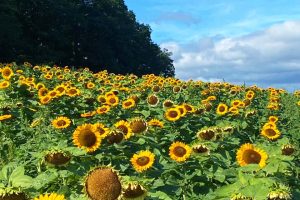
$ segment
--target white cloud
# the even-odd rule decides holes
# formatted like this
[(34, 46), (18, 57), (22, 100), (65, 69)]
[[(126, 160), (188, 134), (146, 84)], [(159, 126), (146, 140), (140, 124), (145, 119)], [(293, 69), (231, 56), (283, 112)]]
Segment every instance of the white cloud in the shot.
[(274, 86), (281, 87), (291, 90), (300, 89), (300, 21), (287, 21), (283, 23), (274, 25), (262, 31), (252, 33), (244, 36), (231, 38), (229, 37), (216, 40), (213, 38), (203, 38), (199, 40), (184, 44), (180, 44), (175, 42), (170, 42), (161, 44), (162, 47), (167, 49), (172, 52), (176, 71), (176, 77), (183, 79), (200, 79), (205, 81), (214, 80), (221, 80), (225, 79), (225, 81), (238, 84), (256, 84), (262, 87)]

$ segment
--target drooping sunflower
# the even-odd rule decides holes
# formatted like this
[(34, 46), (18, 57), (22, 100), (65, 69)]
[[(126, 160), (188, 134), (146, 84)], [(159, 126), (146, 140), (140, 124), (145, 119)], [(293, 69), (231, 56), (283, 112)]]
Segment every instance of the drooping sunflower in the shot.
[(58, 117), (52, 121), (52, 125), (56, 128), (59, 129), (63, 129), (69, 127), (71, 123), (71, 120), (69, 118), (65, 117), (61, 116), (63, 117)]
[(44, 194), (44, 195), (42, 194), (38, 197), (34, 198), (34, 200), (66, 200), (64, 196), (65, 195), (60, 195), (56, 193), (53, 193), (49, 194)]
[(80, 148), (81, 148), (87, 151), (88, 152), (94, 152), (100, 146), (101, 142), (101, 138), (100, 134), (96, 128), (93, 124), (84, 124), (77, 127), (73, 134), (73, 143)]
[(170, 108), (166, 111), (165, 116), (165, 118), (168, 120), (173, 122), (178, 120), (179, 118), (180, 120), (181, 114), (181, 113), (179, 109), (177, 108)]
[(110, 111), (110, 106), (106, 105), (104, 105), (102, 106), (97, 108), (96, 112), (99, 114), (104, 114)]
[(53, 150), (48, 152), (47, 152), (45, 156), (44, 157), (44, 161), (50, 166), (60, 167), (61, 166), (66, 166), (69, 162), (71, 159), (71, 154), (69, 152), (65, 152), (60, 150)]
[(267, 153), (264, 151), (258, 148), (254, 147), (254, 145), (249, 143), (246, 143), (241, 146), (237, 152), (236, 159), (240, 166), (245, 166), (249, 164), (257, 164), (261, 167), (263, 167), (266, 165), (266, 161), (268, 157)]
[(9, 67), (5, 67), (3, 68), (1, 74), (2, 72), (2, 77), (7, 80), (8, 80), (14, 75), (13, 70)]
[(114, 125), (116, 128), (117, 129), (121, 131), (122, 131), (123, 135), (124, 135), (125, 139), (129, 139), (132, 135), (132, 129), (130, 127), (130, 123), (126, 121), (122, 120), (120, 121), (119, 121)]
[(164, 127), (164, 123), (161, 121), (157, 119), (151, 119), (148, 123), (149, 126), (151, 126), (163, 128)]
[(219, 115), (225, 115), (228, 111), (228, 106), (226, 104), (222, 103), (220, 103), (217, 108), (216, 114), (217, 113)]
[(135, 107), (136, 103), (133, 99), (130, 98), (122, 102), (122, 108), (125, 109), (129, 109)]
[(261, 135), (267, 138), (267, 139), (274, 140), (275, 140), (280, 137), (281, 134), (279, 130), (275, 127), (264, 127), (261, 132)]
[(192, 150), (189, 146), (181, 142), (176, 141), (178, 142), (173, 142), (171, 146), (169, 148), (169, 155), (171, 158), (172, 159), (178, 162), (183, 162), (187, 160), (190, 157)]
[(286, 155), (287, 156), (292, 155), (295, 151), (295, 150), (294, 146), (293, 146), (289, 144), (285, 145), (281, 148), (282, 152), (282, 155)]
[(94, 200), (114, 200), (118, 199), (121, 194), (122, 190), (122, 186), (118, 175), (112, 168), (106, 167), (99, 167), (90, 171), (87, 176), (85, 182), (85, 192), (89, 199)]
[(9, 87), (10, 86), (10, 82), (6, 80), (2, 81), (0, 83), (0, 89), (4, 89)]
[(147, 131), (148, 127), (147, 123), (144, 119), (138, 118), (134, 118), (136, 119), (131, 120), (130, 125), (130, 127), (133, 133), (141, 133), (145, 131)]
[(94, 125), (99, 133), (101, 138), (105, 138), (109, 133), (109, 128), (105, 127), (105, 125), (101, 123), (98, 123), (94, 124)]
[(131, 161), (132, 164), (135, 170), (139, 172), (142, 172), (150, 168), (153, 164), (155, 159), (155, 155), (151, 152), (148, 150), (144, 150), (146, 151), (141, 151), (138, 153), (134, 154), (130, 161)]
[(124, 187), (122, 195), (122, 199), (125, 200), (144, 200), (146, 198), (147, 194), (147, 190), (141, 185), (137, 183), (131, 182), (133, 183), (129, 183), (126, 187)]

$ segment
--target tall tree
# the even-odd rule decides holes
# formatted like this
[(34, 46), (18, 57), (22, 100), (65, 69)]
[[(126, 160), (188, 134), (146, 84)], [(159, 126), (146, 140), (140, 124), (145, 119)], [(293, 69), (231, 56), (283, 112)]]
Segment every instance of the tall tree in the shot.
[(39, 64), (46, 63), (53, 64), (79, 66), (88, 66), (94, 71), (105, 69), (115, 73), (133, 73), (140, 75), (149, 73), (160, 74), (167, 76), (174, 76), (174, 70), (173, 62), (168, 51), (162, 49), (151, 40), (151, 28), (147, 25), (138, 23), (133, 12), (129, 11), (123, 0), (90, 0), (90, 4), (86, 4), (81, 0), (62, 0), (58, 1), (52, 0), (8, 0), (0, 2), (0, 23), (2, 31), (0, 33), (0, 61), (5, 62), (15, 61), (20, 62), (27, 61)]

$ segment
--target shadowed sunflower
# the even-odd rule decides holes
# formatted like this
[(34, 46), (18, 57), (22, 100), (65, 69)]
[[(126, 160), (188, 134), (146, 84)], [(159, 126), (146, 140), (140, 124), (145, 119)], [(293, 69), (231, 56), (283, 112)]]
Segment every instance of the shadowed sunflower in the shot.
[(279, 137), (280, 137), (281, 134), (279, 130), (275, 127), (264, 127), (261, 132), (261, 135), (271, 140), (275, 140)]
[(245, 143), (247, 144), (242, 145), (237, 152), (236, 159), (240, 166), (245, 166), (249, 164), (258, 164), (261, 168), (265, 166), (266, 165), (266, 161), (268, 157), (267, 153), (264, 151), (258, 148), (254, 147), (254, 145), (249, 143)]
[(133, 156), (130, 160), (133, 166), (136, 171), (140, 172), (144, 171), (148, 169), (153, 165), (155, 156), (153, 153), (147, 150), (145, 151), (141, 151), (138, 153), (133, 155)]
[(114, 200), (118, 199), (121, 194), (122, 187), (119, 178), (118, 174), (111, 168), (105, 167), (100, 167), (94, 169), (90, 171), (86, 178), (85, 183), (85, 192), (89, 198), (89, 199), (94, 200)]
[(169, 148), (169, 154), (171, 158), (172, 159), (178, 162), (182, 162), (186, 161), (189, 158), (192, 151), (192, 149), (187, 145), (181, 142), (174, 142)]
[(174, 121), (178, 121), (176, 120), (180, 119), (181, 115), (181, 113), (179, 109), (177, 108), (170, 108), (166, 111), (165, 116), (165, 118), (168, 120), (173, 122)]
[(155, 95), (153, 94), (149, 96), (148, 95), (147, 102), (149, 105), (154, 107), (158, 105), (159, 102), (159, 98)]
[(59, 129), (63, 129), (69, 127), (71, 123), (71, 120), (69, 118), (65, 117), (58, 117), (52, 121), (52, 125), (56, 128)]
[(228, 106), (226, 104), (220, 103), (217, 108), (216, 114), (217, 113), (219, 115), (225, 115), (226, 114), (228, 110)]
[(60, 195), (55, 193), (50, 193), (52, 194), (46, 194), (42, 195), (42, 194), (38, 197), (34, 198), (34, 200), (65, 200), (65, 199), (64, 195)]
[(77, 127), (73, 134), (73, 143), (80, 148), (81, 148), (87, 151), (88, 152), (94, 152), (100, 146), (101, 142), (101, 137), (95, 126), (91, 124), (84, 124), (82, 125)]

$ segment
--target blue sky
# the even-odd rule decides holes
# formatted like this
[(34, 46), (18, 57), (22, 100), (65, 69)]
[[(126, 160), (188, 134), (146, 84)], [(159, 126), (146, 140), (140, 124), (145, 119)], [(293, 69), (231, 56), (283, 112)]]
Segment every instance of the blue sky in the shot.
[(208, 81), (218, 81), (223, 80), (238, 84), (256, 84), (263, 87), (273, 86), (285, 88), (291, 90), (300, 89), (300, 54), (294, 52), (300, 52), (300, 0), (234, 0), (227, 1), (213, 0), (125, 0), (129, 10), (133, 10), (139, 22), (149, 24), (152, 29), (152, 39), (162, 47), (167, 49), (173, 53), (174, 64), (177, 77), (183, 79), (192, 79)]

